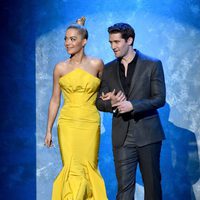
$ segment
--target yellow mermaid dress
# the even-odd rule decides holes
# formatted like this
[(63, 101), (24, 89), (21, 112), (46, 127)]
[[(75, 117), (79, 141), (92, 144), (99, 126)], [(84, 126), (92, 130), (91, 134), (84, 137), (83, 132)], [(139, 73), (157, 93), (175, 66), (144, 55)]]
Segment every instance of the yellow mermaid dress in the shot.
[(107, 200), (106, 192), (104, 182), (97, 168), (98, 166), (98, 156), (100, 133), (100, 116), (95, 105), (95, 101), (97, 96), (97, 91), (100, 84), (100, 80), (91, 74), (80, 68), (76, 68), (76, 69), (63, 76), (58, 80), (61, 88), (64, 99), (64, 104), (61, 110), (58, 122), (58, 137), (63, 166), (62, 170), (54, 181), (52, 195), (52, 200)]

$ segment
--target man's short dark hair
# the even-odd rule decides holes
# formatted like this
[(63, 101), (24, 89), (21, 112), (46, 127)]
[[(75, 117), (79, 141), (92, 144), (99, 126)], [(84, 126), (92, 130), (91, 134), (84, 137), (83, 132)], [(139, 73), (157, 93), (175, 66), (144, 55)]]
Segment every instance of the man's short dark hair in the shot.
[(133, 38), (133, 41), (131, 45), (133, 46), (134, 41), (135, 37), (135, 32), (133, 28), (133, 26), (132, 28), (129, 24), (125, 23), (118, 23), (114, 24), (115, 25), (109, 27), (108, 30), (109, 34), (117, 33), (121, 33), (121, 37), (127, 41), (129, 37)]

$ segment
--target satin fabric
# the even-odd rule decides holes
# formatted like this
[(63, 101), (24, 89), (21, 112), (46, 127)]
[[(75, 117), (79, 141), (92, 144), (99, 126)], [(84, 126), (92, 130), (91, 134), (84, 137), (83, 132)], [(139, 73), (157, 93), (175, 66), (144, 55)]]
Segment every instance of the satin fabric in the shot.
[(63, 166), (61, 171), (55, 180), (53, 185), (52, 200), (107, 200), (106, 192), (104, 182), (97, 168), (98, 166), (98, 156), (100, 133), (100, 116), (95, 104), (97, 93), (100, 83), (100, 79), (80, 68), (76, 68), (76, 69), (63, 76), (58, 80), (61, 88), (64, 99), (64, 104), (60, 112), (60, 115), (58, 121), (58, 136)]

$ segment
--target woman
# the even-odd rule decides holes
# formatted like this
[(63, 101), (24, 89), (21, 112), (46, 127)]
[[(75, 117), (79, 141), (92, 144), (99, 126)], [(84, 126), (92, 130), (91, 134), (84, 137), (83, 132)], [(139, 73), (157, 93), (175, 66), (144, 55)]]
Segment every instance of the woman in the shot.
[(101, 76), (103, 68), (103, 62), (99, 59), (92, 58), (85, 55), (84, 50), (88, 37), (88, 31), (83, 27), (85, 20), (84, 16), (81, 19), (77, 20), (77, 24), (73, 24), (67, 28), (65, 36), (65, 45), (67, 52), (71, 55), (70, 58), (63, 62), (58, 63), (55, 67), (53, 77), (54, 81), (53, 88), (53, 93), (50, 102), (48, 116), (48, 121), (45, 142), (46, 147), (52, 147), (52, 127), (60, 105), (60, 97), (62, 92), (64, 99), (64, 104), (61, 110), (58, 122), (58, 137), (63, 165), (63, 167), (60, 173), (56, 179), (53, 186), (52, 199), (55, 200), (84, 200), (88, 199), (93, 200), (106, 200), (107, 198), (103, 180), (97, 169), (98, 161), (98, 156), (100, 129), (100, 117), (95, 104), (97, 93), (100, 83), (99, 77)]

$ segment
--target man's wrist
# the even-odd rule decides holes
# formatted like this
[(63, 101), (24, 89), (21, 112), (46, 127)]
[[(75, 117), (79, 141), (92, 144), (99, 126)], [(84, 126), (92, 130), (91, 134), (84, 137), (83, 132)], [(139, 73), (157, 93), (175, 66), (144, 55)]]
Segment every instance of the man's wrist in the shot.
[(131, 113), (133, 110), (134, 112), (134, 107), (132, 102), (130, 101), (129, 101), (132, 107)]

